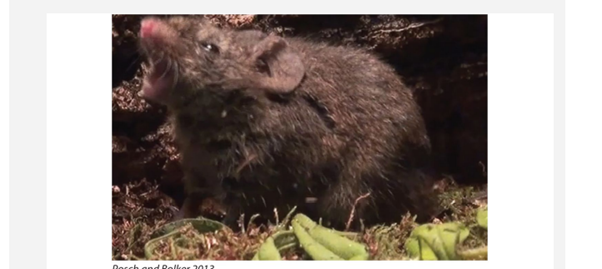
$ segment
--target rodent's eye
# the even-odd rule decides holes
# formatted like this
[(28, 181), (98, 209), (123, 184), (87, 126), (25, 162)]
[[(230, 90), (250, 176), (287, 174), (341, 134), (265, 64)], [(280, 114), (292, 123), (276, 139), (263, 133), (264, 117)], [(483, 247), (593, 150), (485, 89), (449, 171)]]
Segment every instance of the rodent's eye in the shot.
[(270, 70), (268, 65), (267, 62), (263, 59), (258, 59), (256, 63), (257, 70), (262, 73), (264, 73), (271, 76)]
[(219, 50), (217, 46), (213, 44), (209, 43), (201, 43), (201, 47), (205, 50), (210, 52), (217, 53), (219, 52)]

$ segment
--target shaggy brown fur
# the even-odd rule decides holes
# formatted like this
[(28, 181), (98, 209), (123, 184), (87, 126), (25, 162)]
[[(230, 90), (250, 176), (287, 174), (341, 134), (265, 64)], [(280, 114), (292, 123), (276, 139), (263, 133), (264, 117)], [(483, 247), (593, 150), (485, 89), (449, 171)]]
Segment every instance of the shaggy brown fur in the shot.
[(141, 22), (141, 47), (153, 64), (153, 70), (146, 78), (141, 94), (147, 99), (166, 105), (170, 111), (175, 129), (175, 139), (180, 150), (188, 197), (180, 217), (195, 217), (199, 199), (206, 197), (218, 198), (227, 210), (226, 222), (232, 225), (240, 213), (273, 216), (274, 207), (282, 215), (294, 206), (314, 218), (321, 218), (337, 228), (346, 223), (355, 200), (363, 194), (371, 193), (356, 206), (355, 215), (368, 224), (399, 221), (403, 213), (410, 212), (418, 215), (420, 220), (428, 220), (436, 210), (435, 198), (431, 191), (432, 178), (429, 174), (430, 145), (419, 109), (411, 93), (391, 67), (366, 51), (296, 38), (283, 38), (253, 30), (220, 29), (201, 19), (186, 17), (171, 17), (166, 19), (148, 18)]

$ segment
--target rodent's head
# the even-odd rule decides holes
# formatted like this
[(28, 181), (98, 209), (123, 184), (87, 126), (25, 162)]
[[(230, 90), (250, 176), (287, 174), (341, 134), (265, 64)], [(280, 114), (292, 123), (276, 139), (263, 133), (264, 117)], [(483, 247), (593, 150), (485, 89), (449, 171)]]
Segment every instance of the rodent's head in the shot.
[(139, 35), (141, 48), (151, 63), (150, 73), (144, 79), (141, 96), (159, 103), (168, 104), (204, 93), (219, 94), (235, 90), (255, 89), (275, 93), (287, 93), (293, 91), (301, 81), (305, 73), (305, 68), (299, 56), (283, 38), (254, 30), (241, 30), (219, 29), (206, 20), (192, 17), (177, 16), (164, 19), (149, 17), (142, 20)]

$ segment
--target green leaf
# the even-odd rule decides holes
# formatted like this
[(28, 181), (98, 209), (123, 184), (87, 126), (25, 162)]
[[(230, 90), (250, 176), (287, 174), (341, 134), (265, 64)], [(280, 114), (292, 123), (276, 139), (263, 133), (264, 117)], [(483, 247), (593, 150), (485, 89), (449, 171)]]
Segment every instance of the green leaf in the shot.
[(486, 229), (488, 228), (488, 211), (487, 207), (482, 208), (478, 209), (477, 214), (477, 221), (478, 225)]
[(220, 222), (205, 218), (200, 217), (198, 218), (183, 219), (176, 221), (172, 222), (165, 225), (156, 231), (151, 235), (151, 240), (145, 243), (144, 249), (145, 255), (147, 259), (151, 259), (155, 250), (159, 245), (163, 241), (170, 238), (177, 241), (181, 240), (180, 235), (180, 229), (188, 225), (189, 225), (200, 233), (202, 234), (216, 231), (225, 228), (226, 226)]
[(225, 228), (224, 224), (220, 222), (213, 220), (201, 217), (195, 218), (182, 219), (168, 223), (161, 227), (161, 228), (154, 232), (151, 238), (154, 238), (165, 235), (185, 226), (191, 224), (200, 234), (204, 233), (211, 232)]
[(314, 260), (344, 260), (344, 258), (340, 257), (334, 253), (326, 247), (315, 240), (307, 231), (301, 224), (299, 220), (295, 219), (292, 222), (293, 230), (299, 241), (301, 248)]
[(261, 246), (257, 252), (253, 260), (281, 260), (282, 258), (278, 249), (277, 248), (274, 243), (274, 239), (272, 237), (268, 237), (264, 243)]
[(406, 241), (405, 247), (409, 255), (420, 260), (455, 260), (459, 259), (456, 249), (458, 245), (464, 242), (469, 235), (469, 231), (467, 227), (460, 223), (446, 223), (442, 224), (424, 224), (414, 229)]
[(303, 249), (313, 260), (367, 260), (369, 256), (365, 245), (348, 238), (358, 236), (354, 233), (347, 233), (327, 228), (318, 224), (303, 214), (297, 214), (293, 219), (291, 223), (293, 228), (287, 231), (280, 231), (268, 238), (260, 247), (253, 258), (253, 260), (281, 260), (280, 252), (285, 249), (296, 247)]
[(369, 254), (365, 245), (349, 238), (348, 238), (339, 231), (318, 224), (303, 214), (297, 214), (292, 221), (298, 221), (301, 227), (306, 230), (309, 234), (318, 244), (322, 245), (327, 249), (345, 260), (366, 260), (369, 258)]
[(252, 260), (281, 260), (282, 258), (280, 254), (282, 251), (299, 245), (298, 241), (295, 235), (292, 231), (279, 231), (266, 239), (266, 241), (261, 245), (259, 249), (256, 253)]

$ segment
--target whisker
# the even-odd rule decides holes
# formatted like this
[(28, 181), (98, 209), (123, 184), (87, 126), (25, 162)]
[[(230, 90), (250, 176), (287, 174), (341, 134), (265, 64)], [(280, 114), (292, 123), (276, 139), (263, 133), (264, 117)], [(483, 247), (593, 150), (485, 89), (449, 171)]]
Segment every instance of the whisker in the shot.
[(179, 73), (178, 70), (178, 66), (177, 64), (173, 64), (173, 69), (174, 69), (173, 71), (174, 77), (172, 81), (173, 84), (172, 87), (175, 87), (176, 83), (177, 85), (178, 77), (179, 76), (178, 73)]
[(145, 54), (145, 50), (140, 46), (136, 46), (136, 50), (138, 54)]
[(136, 54), (138, 55), (134, 58), (126, 69), (125, 71), (129, 71), (134, 65), (139, 63), (141, 58), (140, 54)]
[(163, 79), (170, 71), (172, 63), (173, 62), (169, 60), (165, 60), (167, 65), (164, 71), (163, 70), (163, 74), (159, 77), (159, 79)]
[(156, 65), (163, 60), (163, 56), (159, 57), (154, 61), (152, 63), (153, 66)]

